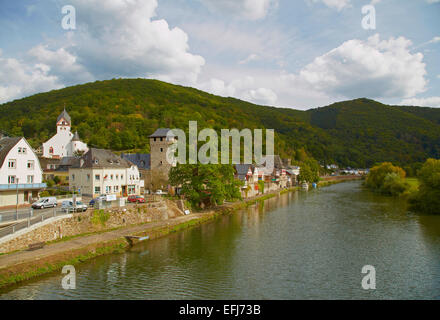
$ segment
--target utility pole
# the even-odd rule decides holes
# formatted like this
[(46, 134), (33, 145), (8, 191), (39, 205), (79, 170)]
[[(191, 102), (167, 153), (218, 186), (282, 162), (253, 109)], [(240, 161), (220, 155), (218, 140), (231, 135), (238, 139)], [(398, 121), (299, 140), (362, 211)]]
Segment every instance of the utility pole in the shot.
[(16, 220), (18, 220), (18, 207), (19, 201), (18, 190), (18, 186), (19, 180), (16, 176)]

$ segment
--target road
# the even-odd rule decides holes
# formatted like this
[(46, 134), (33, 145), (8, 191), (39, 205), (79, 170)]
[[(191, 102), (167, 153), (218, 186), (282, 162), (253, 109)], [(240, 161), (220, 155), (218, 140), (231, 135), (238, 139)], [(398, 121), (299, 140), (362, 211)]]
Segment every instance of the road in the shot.
[[(10, 211), (0, 211), (0, 228), (16, 223), (29, 218), (31, 214), (31, 209), (29, 208), (25, 208), (27, 209), (19, 209), (18, 212), (9, 210)], [(48, 208), (46, 209), (42, 209), (38, 210), (34, 209), (33, 212), (32, 217), (36, 217), (45, 213), (52, 212), (53, 212), (53, 208)]]

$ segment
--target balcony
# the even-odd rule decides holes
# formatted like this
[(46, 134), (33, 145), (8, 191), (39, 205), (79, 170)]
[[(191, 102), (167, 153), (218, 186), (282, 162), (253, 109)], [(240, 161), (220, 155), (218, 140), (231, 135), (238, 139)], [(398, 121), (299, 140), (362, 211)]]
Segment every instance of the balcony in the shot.
[(38, 190), (43, 189), (47, 187), (47, 184), (43, 183), (39, 184), (0, 184), (0, 191), (17, 190)]

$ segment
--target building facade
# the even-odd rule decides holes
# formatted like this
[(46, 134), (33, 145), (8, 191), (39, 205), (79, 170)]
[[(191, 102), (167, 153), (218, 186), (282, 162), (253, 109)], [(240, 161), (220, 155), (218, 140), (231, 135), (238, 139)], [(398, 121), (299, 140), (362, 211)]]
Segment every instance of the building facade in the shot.
[(126, 197), (132, 195), (140, 195), (141, 188), (144, 188), (144, 182), (140, 178), (140, 174), (136, 165), (118, 156), (107, 150), (91, 148), (84, 156), (80, 158), (78, 166), (73, 166), (69, 168), (69, 187), (71, 191), (75, 191), (87, 196), (97, 197), (102, 194), (111, 195), (115, 195), (121, 197)]
[(0, 207), (28, 204), (37, 199), (40, 191), (47, 187), (42, 182), (42, 170), (38, 158), (31, 147), (28, 143), (25, 138), (17, 137), (5, 137), (0, 140)]
[(57, 158), (70, 157), (80, 152), (84, 153), (88, 151), (87, 144), (81, 141), (77, 131), (74, 135), (71, 131), (71, 118), (65, 109), (59, 116), (56, 123), (57, 129), (57, 133), (53, 137), (43, 144), (42, 149), (42, 153), (43, 157), (48, 158)]

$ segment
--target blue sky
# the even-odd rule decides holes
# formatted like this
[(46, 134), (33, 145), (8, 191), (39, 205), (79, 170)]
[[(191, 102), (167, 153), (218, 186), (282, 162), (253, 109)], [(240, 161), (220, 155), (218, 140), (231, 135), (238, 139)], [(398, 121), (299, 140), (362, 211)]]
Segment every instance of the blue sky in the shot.
[[(337, 101), (361, 97), (367, 97), (386, 103), (440, 107), (440, 0), (166, 0), (43, 0), (0, 0), (0, 103), (41, 92), (81, 83), (114, 78), (153, 78), (198, 88), (218, 95), (235, 97), (261, 104), (303, 109), (327, 105)], [(64, 30), (61, 26), (62, 17), (61, 8), (71, 4), (76, 10), (76, 30)], [(362, 26), (362, 7), (373, 4), (376, 12), (376, 29), (365, 30)]]

